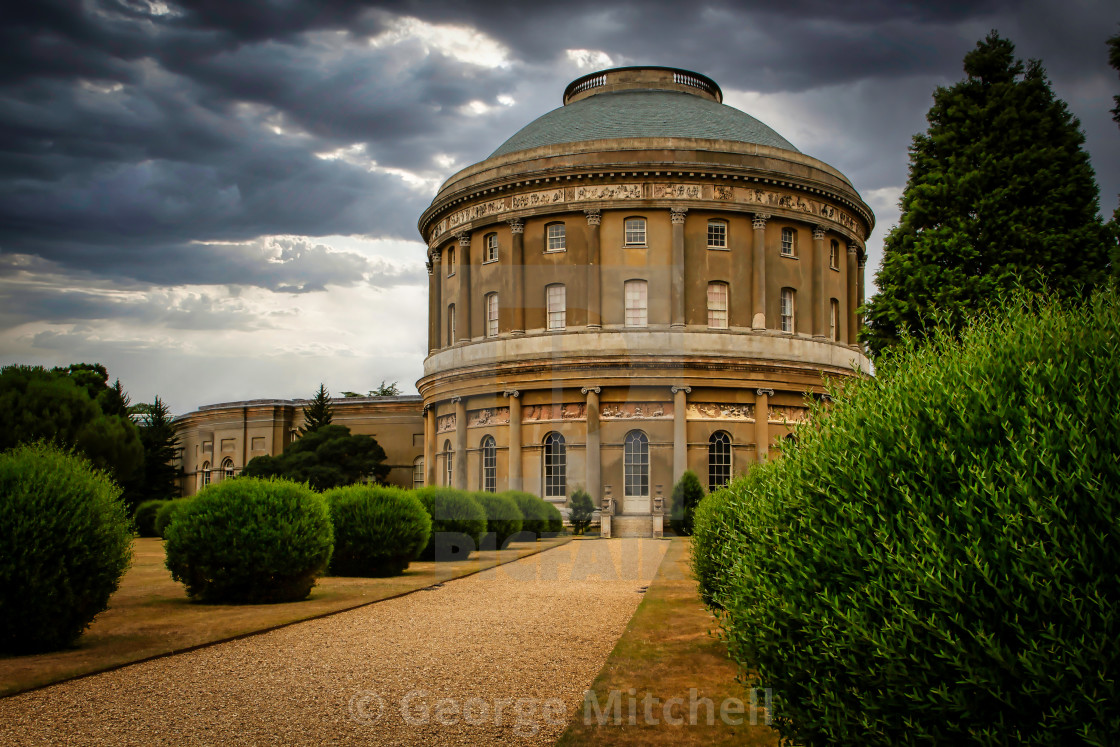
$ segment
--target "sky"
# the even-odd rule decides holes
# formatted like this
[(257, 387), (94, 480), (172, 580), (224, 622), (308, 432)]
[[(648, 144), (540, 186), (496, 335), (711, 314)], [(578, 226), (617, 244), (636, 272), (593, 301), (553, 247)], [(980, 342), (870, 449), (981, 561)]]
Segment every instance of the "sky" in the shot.
[(1015, 42), (1018, 57), (1041, 59), (1056, 93), (1079, 119), (1101, 190), (1102, 213), (1112, 215), (1120, 189), (1120, 132), (1109, 114), (1120, 80), (1107, 61), (1106, 39), (1120, 30), (1120, 7), (1107, 0), (923, 2), (901, 0), (667, 3), (659, 0), (474, 3), (442, 0), (361, 3), (338, 0), (36, 0), (5, 3), (0, 11), (0, 365), (103, 362), (138, 403), (160, 396), (179, 414), (204, 404), (248, 399), (310, 397), (322, 381), (332, 392), (373, 390), (384, 379), (413, 394), (426, 352), (427, 279), (416, 221), (446, 177), (484, 158), (524, 125), (560, 104), (564, 88), (573, 78), (602, 68), (645, 64), (687, 68), (713, 77), (724, 91), (725, 101), (773, 127), (799, 149), (843, 171), (876, 214), (878, 224), (868, 243), (868, 293), (906, 181), (910, 138), (923, 130), (934, 90), (962, 79), (962, 58), (991, 28)]

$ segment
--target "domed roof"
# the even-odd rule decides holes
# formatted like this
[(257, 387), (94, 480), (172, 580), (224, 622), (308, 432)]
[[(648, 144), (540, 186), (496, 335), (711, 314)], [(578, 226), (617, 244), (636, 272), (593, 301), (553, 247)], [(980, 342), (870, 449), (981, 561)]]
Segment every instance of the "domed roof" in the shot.
[[(602, 139), (647, 138), (684, 138), (721, 139), (762, 145), (798, 152), (796, 148), (773, 129), (747, 114), (707, 96), (705, 90), (689, 91), (696, 83), (664, 86), (644, 81), (623, 86), (602, 84), (602, 92), (589, 90), (586, 83), (573, 89), (580, 80), (569, 86), (569, 92), (582, 89), (577, 95), (586, 96), (574, 100), (566, 95), (566, 105), (549, 112), (530, 123), (503, 143), (490, 158), (542, 146)], [(601, 75), (600, 79), (610, 83), (612, 79)]]

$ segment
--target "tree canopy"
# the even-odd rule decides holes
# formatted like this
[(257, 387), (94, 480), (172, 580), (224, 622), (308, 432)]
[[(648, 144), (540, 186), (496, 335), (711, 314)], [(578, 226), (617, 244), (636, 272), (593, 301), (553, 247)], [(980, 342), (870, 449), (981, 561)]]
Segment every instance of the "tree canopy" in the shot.
[(157, 396), (139, 418), (140, 439), (144, 449), (144, 463), (140, 478), (134, 490), (127, 491), (130, 503), (137, 504), (145, 500), (162, 500), (177, 497), (180, 491), (181, 468), (173, 465), (179, 445), (179, 426), (174, 421), (167, 405)]
[(302, 410), (304, 418), (304, 424), (298, 429), (301, 436), (308, 434), (330, 424), (333, 418), (333, 411), (332, 400), (329, 393), (321, 382), (319, 389), (314, 397)]
[(312, 488), (320, 491), (364, 481), (367, 477), (382, 483), (389, 471), (389, 466), (384, 464), (387, 455), (374, 438), (367, 435), (351, 435), (349, 428), (338, 425), (324, 425), (307, 433), (287, 446), (281, 456), (257, 456), (247, 464), (242, 474), (248, 477), (281, 477), (299, 482), (308, 482)]
[(1054, 96), (1040, 62), (1015, 59), (1013, 44), (993, 31), (964, 57), (965, 80), (935, 91), (927, 132), (915, 136), (910, 151), (909, 180), (901, 198), (902, 220), (886, 237), (883, 263), (877, 275), (878, 293), (867, 306), (865, 339), (876, 355), (897, 341), (905, 328), (920, 339), (939, 321), (958, 329), (974, 311), (1019, 285), (1065, 297), (1085, 295), (1109, 275), (1108, 234), (1099, 214), (1099, 194), (1077, 119), (1072, 117), (1065, 103)]

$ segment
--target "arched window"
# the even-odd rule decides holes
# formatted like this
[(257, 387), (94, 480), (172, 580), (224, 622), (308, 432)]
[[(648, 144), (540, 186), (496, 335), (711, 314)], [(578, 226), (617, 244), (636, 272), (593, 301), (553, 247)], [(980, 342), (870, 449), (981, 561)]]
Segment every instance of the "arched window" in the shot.
[(556, 432), (551, 432), (546, 435), (543, 443), (544, 451), (544, 498), (557, 497), (562, 498), (566, 496), (566, 448), (564, 436)]
[(414, 460), (413, 475), (413, 488), (416, 489), (423, 487), (425, 482), (424, 465), (424, 457), (418, 457)]
[(454, 457), (450, 440), (445, 440), (444, 449), (445, 473), (445, 486), (451, 486), (453, 482), (453, 465)]
[(781, 230), (781, 256), (796, 257), (796, 234), (793, 229), (788, 227)]
[(633, 217), (625, 219), (624, 228), (624, 244), (627, 246), (646, 246), (646, 219), (639, 217)]
[(725, 282), (716, 281), (708, 284), (707, 294), (708, 314), (708, 327), (714, 329), (728, 329), (729, 287)]
[(481, 445), (482, 462), (481, 487), (483, 491), (490, 492), (496, 492), (497, 452), (495, 439), (488, 435), (483, 438)]
[(708, 446), (708, 459), (709, 493), (723, 486), (731, 479), (731, 440), (729, 435), (722, 431), (717, 431), (710, 436)]
[(830, 340), (839, 341), (839, 326), (838, 322), (839, 318), (839, 303), (837, 299), (834, 298), (830, 300)]
[(223, 479), (235, 477), (234, 465), (232, 459), (227, 457), (223, 461), (221, 466)]
[(647, 436), (641, 431), (631, 431), (625, 436), (624, 451), (624, 497), (649, 497), (649, 445)]
[(499, 329), (498, 298), (498, 293), (491, 293), (486, 295), (485, 299), (486, 303), (486, 337), (497, 337)]
[(456, 256), (454, 247), (449, 247), (447, 251), (447, 276), (449, 277), (454, 275), (456, 270)]
[(547, 225), (546, 230), (546, 252), (566, 251), (566, 228), (564, 223), (552, 223)]
[(562, 284), (550, 284), (546, 288), (547, 330), (563, 330), (566, 326), (566, 287)]
[(833, 239), (830, 244), (830, 269), (839, 270), (840, 254), (839, 242), (837, 240)]
[(447, 325), (447, 346), (451, 346), (455, 344), (456, 326), (456, 310), (454, 304), (449, 304), (448, 308)]
[(646, 280), (627, 280), (624, 285), (625, 321), (625, 327), (646, 327), (648, 323), (648, 285)]
[(201, 487), (205, 487), (211, 483), (211, 475), (210, 462), (207, 461), (202, 463), (201, 478)]
[(780, 307), (781, 331), (791, 333), (795, 332), (795, 291), (790, 288), (782, 288), (780, 299)]
[(490, 262), (497, 261), (499, 257), (499, 249), (497, 233), (487, 233), (484, 238), (484, 262)]
[(708, 249), (726, 249), (728, 246), (728, 234), (726, 221), (718, 220), (709, 220), (707, 226)]

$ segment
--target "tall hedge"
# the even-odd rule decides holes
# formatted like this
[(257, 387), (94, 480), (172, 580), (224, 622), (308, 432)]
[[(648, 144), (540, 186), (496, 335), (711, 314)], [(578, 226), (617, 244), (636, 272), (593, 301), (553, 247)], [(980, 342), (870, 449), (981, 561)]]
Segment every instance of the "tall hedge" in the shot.
[(104, 610), (131, 561), (132, 526), (119, 488), (106, 474), (94, 469), (86, 459), (41, 443), (19, 446), (0, 454), (0, 650), (11, 653), (29, 653), (66, 647), (74, 642), (97, 614)]
[(210, 485), (186, 502), (165, 531), (166, 564), (174, 579), (184, 584), (189, 596), (202, 602), (259, 603), (294, 601), (305, 598), (328, 564), (333, 546), (333, 535), (326, 500), (303, 484), (280, 480), (241, 477)]
[(436, 561), (457, 559), (481, 546), (482, 539), (487, 530), (486, 512), (468, 492), (446, 487), (427, 487), (415, 491), (415, 495), (419, 499), (432, 520), (432, 532), (430, 540), (422, 553), (423, 558)]
[(486, 514), (488, 532), (495, 534), (495, 545), (497, 549), (501, 549), (509, 538), (522, 530), (523, 522), (523, 516), (515, 501), (507, 496), (483, 491), (472, 494), (474, 498), (482, 507)]
[(179, 498), (175, 499), (162, 501), (155, 515), (152, 525), (156, 536), (165, 538), (167, 528), (185, 505), (189, 502), (190, 498)]
[(335, 544), (329, 568), (332, 575), (377, 577), (397, 575), (405, 571), (412, 560), (416, 559), (428, 543), (431, 533), (432, 521), (420, 500), (409, 492), (396, 487), (372, 485), (354, 485), (331, 489), (323, 494), (329, 505)]
[[(1120, 302), (1110, 293), (1072, 310), (1023, 299), (1010, 311), (975, 322), (956, 340), (939, 333), (922, 349), (912, 345), (879, 365), (879, 377), (838, 390), (831, 410), (799, 429), (800, 445), (753, 479), (739, 479), (709, 508), (702, 503), (697, 525), (698, 570), (725, 579), (707, 584), (727, 611), (723, 619), (731, 653), (767, 687), (773, 688), (775, 724), (784, 737), (805, 745), (1027, 744), (1032, 745), (1109, 744), (1120, 731), (1120, 541), (1120, 427)], [(740, 537), (734, 568), (713, 555), (718, 533), (736, 524), (753, 528)], [(720, 518), (723, 499), (735, 518)]]

